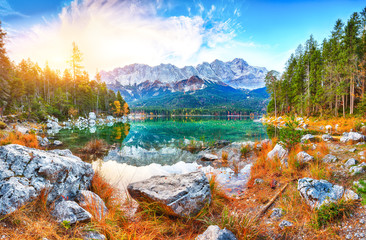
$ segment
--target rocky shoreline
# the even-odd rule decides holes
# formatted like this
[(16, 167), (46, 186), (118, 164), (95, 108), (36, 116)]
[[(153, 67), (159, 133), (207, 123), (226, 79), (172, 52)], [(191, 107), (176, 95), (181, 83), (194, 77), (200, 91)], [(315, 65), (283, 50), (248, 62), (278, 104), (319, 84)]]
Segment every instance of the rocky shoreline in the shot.
[[(279, 239), (289, 235), (293, 239), (312, 239), (317, 238), (301, 216), (297, 215), (295, 209), (287, 208), (292, 204), (286, 203), (288, 196), (297, 200), (296, 204), (309, 216), (317, 214), (331, 206), (335, 208), (343, 204), (351, 206), (353, 212), (337, 222), (317, 224), (331, 224), (327, 231), (337, 230), (337, 237), (349, 239), (363, 239), (366, 229), (361, 222), (366, 216), (365, 208), (359, 203), (364, 197), (360, 191), (366, 171), (366, 138), (361, 132), (344, 132), (339, 138), (327, 133), (320, 136), (309, 134), (303, 134), (296, 148), (288, 148), (282, 141), (265, 139), (259, 142), (232, 143), (225, 141), (220, 141), (210, 147), (200, 149), (194, 154), (195, 162), (200, 164), (199, 168), (187, 173), (162, 175), (155, 175), (144, 180), (131, 183), (126, 187), (130, 195), (141, 208), (154, 205), (157, 214), (165, 214), (174, 218), (188, 219), (195, 218), (203, 211), (208, 211), (217, 200), (216, 190), (211, 187), (213, 178), (229, 201), (228, 206), (233, 205), (230, 214), (251, 215), (251, 220), (260, 226), (261, 230), (259, 235)], [(91, 191), (92, 180), (95, 173), (91, 164), (84, 162), (69, 151), (56, 149), (47, 151), (30, 148), (14, 144), (0, 146), (0, 215), (5, 216), (12, 214), (47, 192), (46, 204), (55, 221), (63, 225), (75, 226), (93, 221), (103, 221), (111, 211), (97, 194)], [(195, 235), (195, 239), (242, 239), (243, 235), (239, 234), (235, 228), (227, 229), (225, 225), (210, 224), (205, 231)], [(110, 238), (102, 231), (82, 231), (78, 237), (85, 239), (105, 239)], [(132, 221), (137, 221), (138, 216), (135, 212), (129, 217)], [(7, 235), (2, 236), (7, 240)]]

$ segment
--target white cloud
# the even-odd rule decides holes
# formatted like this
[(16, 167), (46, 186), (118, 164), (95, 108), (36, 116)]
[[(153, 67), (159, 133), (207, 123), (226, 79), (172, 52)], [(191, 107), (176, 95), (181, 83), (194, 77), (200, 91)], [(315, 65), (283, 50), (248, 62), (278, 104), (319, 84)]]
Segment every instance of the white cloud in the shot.
[[(191, 63), (204, 44), (214, 47), (218, 44), (230, 40), (235, 36), (234, 30), (230, 28), (230, 22), (217, 22), (209, 29), (205, 29), (205, 20), (200, 16), (187, 17), (183, 16), (163, 18), (158, 16), (156, 6), (162, 7), (161, 1), (143, 1), (93, 0), (73, 1), (69, 6), (65, 7), (56, 19), (50, 20), (45, 20), (29, 29), (10, 33), (11, 40), (8, 46), (10, 57), (16, 61), (28, 57), (42, 65), (48, 61), (49, 65), (62, 69), (67, 67), (67, 61), (71, 55), (72, 41), (76, 42), (84, 56), (84, 64), (87, 70), (92, 74), (98, 69), (110, 70), (116, 67), (137, 62), (155, 65), (165, 62), (170, 62), (181, 66)], [(204, 9), (203, 5), (199, 6)]]
[[(101, 0), (75, 0), (68, 6), (64, 7), (56, 19), (46, 19), (29, 29), (9, 32), (11, 40), (8, 46), (9, 54), (12, 59), (18, 62), (22, 59), (29, 58), (43, 66), (48, 60), (49, 65), (59, 69), (65, 69), (71, 54), (72, 42), (75, 41), (83, 54), (83, 62), (89, 74), (94, 75), (96, 69), (107, 70), (133, 63), (143, 63), (151, 65), (157, 65), (161, 63), (171, 63), (181, 67), (187, 65), (195, 65), (205, 61), (212, 61), (216, 59), (227, 61), (240, 56), (251, 64), (281, 71), (288, 56), (277, 56), (272, 53), (270, 46), (262, 45), (249, 41), (241, 41), (235, 40), (239, 26), (233, 19), (227, 19), (223, 21), (202, 18), (202, 14), (195, 16), (160, 17), (156, 9), (165, 7), (161, 0), (152, 1), (146, 0), (139, 1)], [(213, 4), (208, 12), (214, 13), (217, 9)], [(199, 3), (199, 9), (204, 12), (204, 6)]]

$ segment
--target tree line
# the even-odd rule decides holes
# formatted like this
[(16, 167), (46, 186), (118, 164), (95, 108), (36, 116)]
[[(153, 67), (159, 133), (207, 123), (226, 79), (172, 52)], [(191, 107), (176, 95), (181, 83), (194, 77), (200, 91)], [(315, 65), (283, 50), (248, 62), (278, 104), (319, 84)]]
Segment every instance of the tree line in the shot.
[(18, 64), (12, 63), (7, 55), (5, 46), (6, 32), (2, 29), (0, 21), (0, 114), (16, 115), (25, 119), (31, 119), (39, 121), (45, 121), (48, 115), (52, 115), (62, 120), (79, 115), (85, 115), (92, 111), (99, 113), (113, 114), (121, 116), (129, 113), (129, 109), (127, 104), (121, 96), (108, 89), (105, 83), (101, 81), (99, 73), (92, 79), (82, 66), (82, 54), (75, 42), (72, 45), (72, 53), (68, 62), (70, 67), (61, 73), (59, 70), (54, 70), (47, 64), (43, 69), (29, 59), (23, 60)]
[(268, 105), (267, 109), (268, 113), (292, 114), (320, 116), (328, 116), (351, 115), (358, 114), (364, 116), (366, 109), (365, 82), (366, 80), (366, 7), (360, 13), (356, 12), (352, 14), (345, 24), (341, 19), (337, 20), (329, 37), (320, 44), (311, 35), (304, 45), (299, 45), (294, 53), (291, 55), (286, 64), (285, 71), (281, 74), (275, 71), (268, 72), (265, 79), (267, 90), (271, 96), (271, 100)]

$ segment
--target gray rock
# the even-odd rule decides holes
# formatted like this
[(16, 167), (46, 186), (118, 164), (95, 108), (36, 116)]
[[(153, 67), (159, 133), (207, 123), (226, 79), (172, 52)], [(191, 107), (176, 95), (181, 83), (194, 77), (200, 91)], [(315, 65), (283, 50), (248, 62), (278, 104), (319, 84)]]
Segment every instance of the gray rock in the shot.
[(221, 229), (216, 225), (210, 225), (203, 234), (200, 235), (195, 238), (195, 240), (237, 240), (233, 233), (225, 228), (223, 230)]
[(226, 146), (230, 144), (230, 141), (224, 140), (219, 140), (215, 142), (214, 145), (216, 148), (221, 148)]
[(82, 234), (82, 239), (85, 240), (106, 240), (107, 238), (106, 239), (105, 235), (98, 233), (100, 232), (92, 231), (87, 231)]
[(345, 143), (350, 141), (354, 142), (358, 142), (363, 141), (365, 140), (365, 136), (359, 133), (355, 132), (351, 132), (347, 133), (345, 132), (341, 138), (340, 141)]
[(254, 184), (260, 184), (264, 182), (264, 180), (259, 178), (258, 178), (254, 180)]
[(282, 217), (283, 215), (283, 210), (280, 208), (274, 208), (273, 207), (272, 212), (270, 216), (270, 218), (274, 219), (278, 219)]
[(54, 216), (58, 222), (62, 222), (66, 221), (70, 224), (74, 224), (77, 222), (87, 222), (91, 220), (92, 216), (91, 214), (77, 204), (76, 202), (72, 201), (61, 201), (57, 203), (56, 203), (53, 211), (51, 212), (52, 216)]
[(37, 196), (36, 191), (34, 187), (30, 185), (30, 183), (27, 178), (21, 177), (12, 177), (8, 180), (4, 180), (0, 181), (0, 215), (4, 215), (15, 211), (22, 206), (31, 199), (33, 199)]
[[(29, 201), (40, 195), (43, 189), (47, 189), (48, 193), (47, 201), (51, 203), (62, 196), (66, 198), (72, 199), (78, 195), (80, 190), (87, 189), (89, 186), (94, 173), (91, 164), (86, 163), (77, 157), (69, 154), (69, 150), (64, 151), (60, 150), (54, 152), (28, 148), (20, 145), (12, 144), (0, 147), (0, 214), (9, 214)], [(63, 153), (68, 156), (59, 155), (57, 152)]]
[(355, 145), (365, 145), (366, 143), (364, 142), (359, 142)]
[(312, 141), (316, 138), (311, 134), (307, 134), (301, 137), (301, 142), (303, 143), (307, 141)]
[(130, 196), (138, 201), (147, 202), (155, 202), (166, 210), (167, 213), (171, 215), (188, 217), (189, 216), (194, 216), (207, 204), (211, 202), (211, 193), (209, 183), (206, 175), (202, 172), (193, 172), (186, 174), (175, 174), (167, 176), (155, 176), (143, 181), (129, 184), (127, 188)]
[(94, 112), (90, 112), (89, 115), (89, 119), (96, 120), (96, 114)]
[(293, 226), (293, 223), (285, 220), (283, 220), (279, 225), (280, 228), (283, 229), (287, 227), (289, 227)]
[(64, 144), (61, 142), (62, 141), (56, 140), (52, 143), (56, 146), (60, 146)]
[(81, 189), (80, 194), (77, 198), (79, 205), (90, 212), (95, 214), (95, 217), (99, 220), (103, 219), (107, 214), (108, 210), (103, 200), (96, 194), (90, 191), (86, 190), (82, 190)]
[(362, 162), (364, 163), (358, 164), (360, 165), (350, 167), (349, 172), (349, 174), (350, 172), (352, 176), (356, 174), (365, 173), (366, 171), (366, 163)]
[(45, 147), (49, 146), (51, 143), (48, 139), (47, 137), (44, 137), (40, 143), (40, 146)]
[(349, 151), (349, 152), (353, 153), (358, 149), (354, 148), (351, 148)]
[(322, 206), (331, 202), (336, 202), (343, 198), (345, 200), (355, 200), (359, 199), (358, 195), (352, 191), (348, 189), (345, 190), (342, 186), (332, 184), (325, 180), (317, 180), (309, 178), (298, 179), (298, 190), (300, 194), (305, 200), (308, 205), (313, 208), (318, 208)]
[(213, 161), (218, 160), (218, 156), (211, 154), (204, 154), (201, 158), (202, 161)]
[(280, 159), (281, 163), (284, 165), (288, 164), (287, 163), (288, 152), (287, 150), (283, 148), (283, 146), (277, 143), (276, 145), (267, 155), (268, 158), (272, 159), (276, 158)]
[(351, 200), (356, 200), (360, 199), (359, 195), (354, 192), (354, 191), (347, 189), (346, 189), (344, 193), (344, 196), (343, 197), (346, 201)]
[(325, 141), (332, 141), (333, 139), (333, 137), (332, 136), (328, 134), (324, 134), (323, 136), (322, 134), (322, 140)]
[(346, 167), (350, 167), (359, 163), (358, 162), (356, 159), (352, 158), (350, 160), (349, 158), (345, 164)]
[(313, 157), (307, 153), (303, 151), (299, 152), (297, 155), (297, 159), (300, 163), (304, 163), (309, 162), (314, 160), (314, 157)]
[(331, 154), (327, 154), (329, 155), (324, 156), (323, 161), (325, 163), (333, 163), (337, 161), (338, 159), (337, 157)]
[(298, 179), (298, 185), (297, 189), (300, 193), (300, 195), (304, 198), (306, 203), (313, 208), (318, 208), (324, 204), (331, 202), (335, 202), (342, 198), (344, 192), (344, 188), (338, 185), (334, 185), (325, 180), (317, 180), (309, 178)]

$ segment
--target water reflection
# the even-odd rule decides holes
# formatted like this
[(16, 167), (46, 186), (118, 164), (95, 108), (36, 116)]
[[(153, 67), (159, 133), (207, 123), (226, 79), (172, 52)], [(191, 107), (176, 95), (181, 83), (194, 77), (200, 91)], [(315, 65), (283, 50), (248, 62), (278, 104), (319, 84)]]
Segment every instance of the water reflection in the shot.
[(251, 164), (247, 164), (239, 173), (235, 174), (233, 170), (229, 168), (220, 168), (216, 169), (210, 166), (203, 167), (196, 162), (190, 163), (183, 162), (181, 161), (172, 165), (163, 165), (155, 163), (143, 166), (134, 166), (124, 163), (113, 161), (104, 161), (100, 160), (92, 163), (94, 169), (104, 176), (111, 184), (118, 188), (121, 192), (126, 193), (128, 184), (131, 183), (145, 180), (153, 176), (165, 176), (173, 174), (182, 174), (197, 171), (203, 171), (209, 178), (214, 175), (218, 184), (220, 185), (222, 190), (229, 196), (239, 196), (245, 191), (250, 175)]
[(95, 126), (91, 129), (87, 128), (83, 129), (62, 129), (55, 137), (65, 143), (67, 147), (72, 150), (84, 146), (89, 140), (98, 138), (106, 140), (110, 145), (115, 144), (120, 148), (124, 146), (133, 147), (139, 147), (147, 150), (164, 148), (165, 147), (181, 147), (186, 139), (207, 142), (214, 142), (218, 140), (227, 140), (232, 142), (239, 141), (257, 140), (267, 138), (266, 130), (262, 124), (251, 120), (251, 119), (238, 116), (223, 117), (217, 116), (186, 116), (184, 117), (160, 117), (136, 119), (125, 123), (116, 123), (111, 126), (106, 125), (100, 126)]

